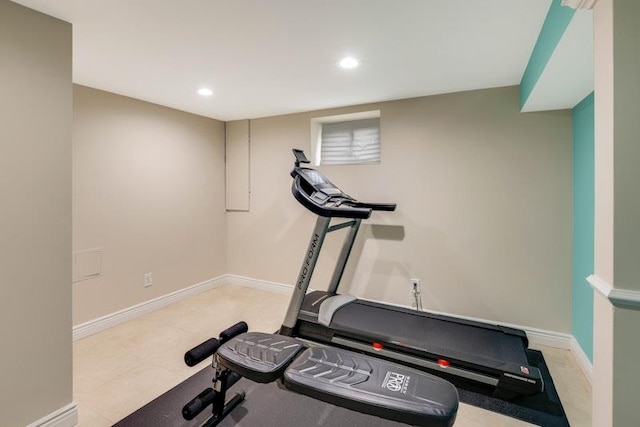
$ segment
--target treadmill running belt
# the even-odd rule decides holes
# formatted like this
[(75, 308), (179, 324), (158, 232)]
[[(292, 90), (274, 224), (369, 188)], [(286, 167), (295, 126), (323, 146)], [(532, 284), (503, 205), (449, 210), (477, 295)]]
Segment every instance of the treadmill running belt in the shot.
[(504, 363), (528, 364), (526, 350), (520, 337), (479, 327), (436, 319), (418, 313), (404, 312), (368, 304), (364, 302), (354, 302), (335, 311), (330, 327), (340, 335), (369, 342), (376, 341), (399, 345), (424, 353), (429, 353), (478, 365), (497, 367)]

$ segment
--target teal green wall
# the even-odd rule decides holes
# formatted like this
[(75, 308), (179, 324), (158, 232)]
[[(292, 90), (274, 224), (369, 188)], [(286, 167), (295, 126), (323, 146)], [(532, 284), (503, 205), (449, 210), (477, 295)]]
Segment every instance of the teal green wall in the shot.
[(520, 99), (520, 107), (522, 108), (530, 95), (564, 33), (574, 15), (575, 10), (561, 5), (561, 0), (553, 0), (539, 35), (520, 83), (521, 88)]
[[(593, 355), (593, 290), (585, 279), (594, 272), (594, 94), (592, 93), (573, 108), (573, 267), (572, 290), (572, 333), (588, 358), (592, 361)], [(561, 0), (553, 0), (550, 7), (520, 83), (520, 108), (524, 106), (573, 17), (576, 10), (561, 5)]]
[(594, 273), (594, 267), (594, 94), (592, 93), (573, 108), (573, 282), (572, 305), (572, 333), (589, 359), (593, 362), (593, 290), (584, 278)]

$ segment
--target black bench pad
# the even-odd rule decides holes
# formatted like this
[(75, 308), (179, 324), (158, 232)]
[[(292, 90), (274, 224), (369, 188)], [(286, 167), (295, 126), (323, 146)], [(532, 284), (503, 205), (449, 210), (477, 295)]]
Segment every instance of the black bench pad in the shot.
[(441, 378), (407, 367), (368, 356), (332, 347), (313, 347), (305, 350), (294, 360), (284, 373), (284, 384), (286, 388), (324, 401), (358, 411), (418, 426), (450, 426), (454, 423), (458, 407), (458, 394), (454, 386)]
[(252, 332), (239, 335), (221, 346), (215, 355), (217, 363), (253, 381), (263, 383), (281, 380), (285, 388), (326, 402), (383, 418), (419, 426), (448, 427), (454, 423), (458, 407), (458, 394), (454, 386), (441, 378), (413, 369), (366, 355), (332, 347), (311, 347), (304, 350), (302, 342), (294, 338), (275, 334)]
[(280, 335), (255, 332), (249, 332), (237, 336), (220, 347), (216, 354), (217, 362), (244, 377), (259, 383), (269, 383), (281, 378), (286, 367), (302, 348), (302, 343), (294, 338)]

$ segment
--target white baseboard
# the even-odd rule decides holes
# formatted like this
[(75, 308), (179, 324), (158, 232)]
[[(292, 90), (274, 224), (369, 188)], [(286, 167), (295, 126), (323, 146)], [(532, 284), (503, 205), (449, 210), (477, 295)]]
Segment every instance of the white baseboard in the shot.
[(538, 345), (568, 350), (571, 348), (571, 342), (572, 336), (569, 334), (546, 330), (535, 328), (512, 325), (504, 325), (525, 331), (529, 339), (530, 345), (534, 347)]
[[(73, 327), (73, 339), (76, 340), (100, 332), (116, 325), (149, 313), (181, 300), (212, 289), (224, 284), (247, 287), (287, 295), (291, 294), (294, 286), (291, 285), (267, 281), (230, 274), (217, 277), (195, 285), (125, 309)], [(569, 334), (510, 324), (503, 324), (503, 326), (524, 330), (527, 335), (532, 346), (541, 345), (556, 348), (570, 350), (589, 381), (592, 377), (592, 365), (573, 336)], [(496, 323), (484, 319), (461, 316), (453, 316), (466, 320), (487, 323)], [(404, 305), (382, 302), (391, 305), (406, 308), (412, 308)], [(435, 314), (450, 315), (442, 312), (434, 312)]]
[(592, 383), (593, 373), (593, 367), (592, 363), (587, 356), (580, 345), (575, 338), (576, 337), (571, 336), (571, 347), (570, 349), (574, 358), (584, 374), (589, 383)]
[(78, 422), (78, 411), (76, 402), (73, 402), (51, 413), (28, 425), (27, 427), (70, 427), (75, 426)]
[(255, 279), (231, 274), (227, 274), (225, 278), (227, 284), (246, 287), (282, 294), (289, 295), (293, 292), (293, 286), (291, 285), (272, 282)]
[(171, 293), (101, 317), (73, 327), (73, 340), (77, 340), (105, 330), (117, 325), (149, 313), (184, 299), (215, 288), (223, 284), (227, 283), (227, 276), (223, 275)]

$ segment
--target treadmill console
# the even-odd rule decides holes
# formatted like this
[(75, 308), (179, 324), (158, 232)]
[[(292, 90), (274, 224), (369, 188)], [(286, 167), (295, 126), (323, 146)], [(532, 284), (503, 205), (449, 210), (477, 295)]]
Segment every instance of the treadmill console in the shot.
[(296, 158), (295, 166), (291, 173), (294, 179), (292, 190), (295, 198), (305, 207), (318, 215), (326, 217), (357, 218), (365, 219), (369, 217), (373, 210), (382, 210), (391, 211), (395, 210), (396, 205), (388, 203), (371, 203), (361, 202), (351, 197), (343, 192), (326, 178), (321, 172), (315, 169), (300, 166), (301, 163), (310, 163), (302, 150), (294, 149), (293, 153)]

